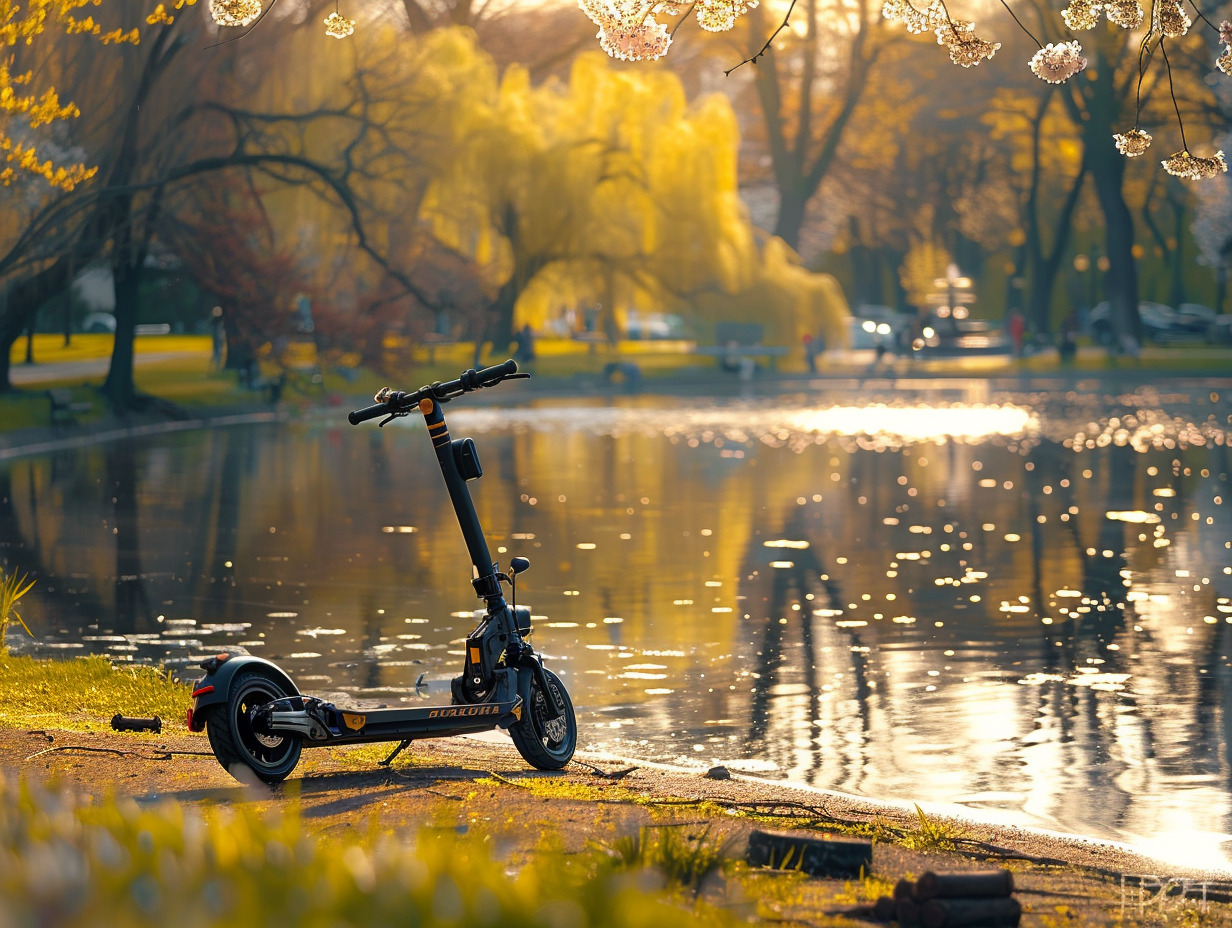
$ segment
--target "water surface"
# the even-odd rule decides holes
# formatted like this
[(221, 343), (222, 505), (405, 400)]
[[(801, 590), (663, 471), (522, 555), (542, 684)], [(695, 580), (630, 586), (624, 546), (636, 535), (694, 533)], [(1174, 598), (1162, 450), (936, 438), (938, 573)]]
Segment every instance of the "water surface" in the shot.
[[(530, 557), (517, 597), (537, 615), (534, 641), (566, 680), (579, 710), (582, 747), (705, 767), (714, 764), (869, 796), (961, 805), (983, 817), (1097, 836), (1181, 847), (1202, 862), (1226, 860), (1232, 798), (1229, 724), (1232, 710), (1232, 528), (1227, 500), (1229, 399), (1209, 385), (1113, 390), (1092, 383), (1061, 394), (920, 381), (714, 400), (655, 397), (524, 401), (518, 407), (450, 407), (452, 433), (476, 438), (485, 476), (471, 485), (495, 558)], [(332, 421), (226, 428), (69, 449), (0, 464), (0, 561), (39, 580), (26, 605), (40, 638), (17, 649), (65, 656), (90, 652), (184, 668), (219, 649), (243, 650), (279, 661), (307, 692), (377, 704), (445, 698), (475, 606), (468, 561), (421, 424), (408, 419), (381, 430)]]

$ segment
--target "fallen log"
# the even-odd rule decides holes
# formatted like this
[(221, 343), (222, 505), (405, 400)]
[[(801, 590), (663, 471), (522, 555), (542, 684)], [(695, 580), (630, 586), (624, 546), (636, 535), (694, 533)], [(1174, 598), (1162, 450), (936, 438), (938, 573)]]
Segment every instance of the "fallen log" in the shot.
[(879, 922), (888, 922), (896, 920), (897, 914), (897, 901), (891, 896), (882, 896), (877, 899), (872, 908), (872, 915), (873, 919)]
[(975, 926), (982, 928), (1017, 928), (1022, 912), (1020, 902), (1012, 897), (970, 898), (934, 898), (920, 904), (920, 923), (926, 928), (971, 928)]
[(1011, 896), (1014, 888), (1012, 872), (1001, 870), (941, 872), (926, 871), (917, 879), (914, 889), (914, 898), (921, 902), (936, 898), (989, 898)]
[(872, 845), (870, 841), (837, 838), (796, 832), (776, 832), (756, 830), (750, 833), (746, 861), (750, 866), (786, 870), (798, 870), (814, 876), (857, 878), (871, 871), (872, 857)]

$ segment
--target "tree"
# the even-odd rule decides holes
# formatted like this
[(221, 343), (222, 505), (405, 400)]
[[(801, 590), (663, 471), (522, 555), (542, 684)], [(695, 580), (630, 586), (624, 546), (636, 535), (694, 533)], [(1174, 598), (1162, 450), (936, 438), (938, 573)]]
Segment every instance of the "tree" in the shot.
[[(1199, 251), (1199, 261), (1215, 269), (1216, 289), (1215, 308), (1217, 312), (1224, 313), (1227, 296), (1229, 270), (1232, 266), (1232, 185), (1227, 177), (1216, 178), (1214, 190), (1199, 200), (1192, 229)], [(1232, 135), (1225, 134), (1218, 140), (1221, 145), (1232, 145)]]
[(1034, 87), (1000, 91), (986, 117), (994, 138), (1004, 140), (1009, 146), (1003, 182), (1013, 191), (1020, 233), (1013, 238), (1018, 254), (1014, 269), (1029, 285), (1024, 316), (1036, 333), (1052, 332), (1052, 296), (1070, 241), (1073, 222), (1087, 172), (1077, 140), (1052, 86)]
[[(42, 158), (38, 151), (56, 147), (36, 142), (33, 137), (41, 128), (80, 116), (80, 109), (72, 102), (62, 103), (54, 85), (46, 85), (41, 91), (34, 89), (35, 70), (20, 70), (19, 58), (15, 55), (6, 60), (0, 57), (0, 153), (4, 154), (5, 166), (0, 169), (0, 183), (7, 187), (17, 179), (19, 171), (39, 176), (53, 187), (69, 191), (94, 175), (95, 169), (72, 159)], [(0, 5), (0, 50), (31, 45), (48, 33), (92, 39), (106, 45), (139, 42), (139, 30), (118, 28), (105, 32), (92, 16), (79, 17), (78, 10), (96, 4), (96, 0), (31, 0), (23, 6), (4, 0)], [(171, 20), (163, 5), (159, 5), (148, 21)], [(181, 0), (176, 6), (190, 5), (196, 0)]]
[(514, 328), (523, 321), (539, 321), (561, 306), (602, 304), (601, 327), (612, 335), (620, 328), (622, 311), (635, 298), (643, 308), (685, 298), (707, 289), (735, 289), (748, 276), (757, 252), (736, 190), (735, 119), (726, 100), (714, 96), (689, 108), (678, 81), (670, 73), (616, 73), (595, 56), (584, 56), (575, 63), (568, 87), (531, 88), (524, 70), (513, 68), (487, 93), (451, 171), (433, 186), (426, 213), (442, 240), (471, 255), (486, 268), (491, 289), (492, 334), (496, 345), (506, 345)]
[[(793, 248), (798, 249), (807, 206), (836, 163), (853, 117), (868, 89), (876, 63), (884, 48), (886, 39), (880, 13), (866, 0), (856, 0), (854, 7), (843, 4), (825, 5), (819, 0), (804, 0), (802, 35), (790, 31), (777, 45), (769, 45), (761, 52), (751, 49), (750, 59), (756, 64), (754, 76), (779, 204), (773, 232)], [(749, 12), (749, 41), (758, 44), (769, 30), (762, 7), (756, 4)]]
[[(138, 46), (136, 32), (119, 30), (103, 35), (89, 19), (76, 23), (68, 12), (67, 35), (52, 35), (21, 49), (17, 60), (92, 97), (94, 103), (74, 128), (73, 141), (94, 152), (99, 163), (85, 184), (59, 183), (36, 196), (33, 206), (22, 211), (23, 223), (10, 228), (5, 250), (0, 255), (0, 279), (6, 278), (6, 300), (0, 308), (0, 390), (9, 388), (7, 351), (40, 304), (68, 287), (74, 272), (107, 253), (117, 285), (117, 338), (107, 393), (119, 406), (132, 400), (131, 362), (134, 297), (150, 241), (142, 236), (141, 225), (159, 214), (161, 187), (143, 184), (139, 171), (151, 143), (141, 130), (167, 113), (154, 93), (191, 31), (160, 7), (147, 18), (153, 28), (144, 45)], [(97, 32), (108, 43), (118, 36), (129, 40), (110, 50), (103, 43), (68, 49), (80, 30)], [(95, 76), (101, 66), (113, 72), (113, 81), (105, 93)], [(26, 190), (8, 188), (6, 198), (16, 199)], [(122, 14), (125, 5), (117, 1), (108, 10)], [(157, 130), (166, 139), (171, 126)]]
[[(210, 67), (218, 62), (197, 59), (198, 74), (170, 73), (177, 53), (205, 38), (191, 29), (165, 23), (149, 42), (126, 50), (116, 63), (120, 75), (82, 119), (81, 135), (99, 155), (100, 171), (92, 183), (43, 199), (12, 231), (7, 253), (0, 256), (0, 276), (9, 276), (8, 299), (0, 309), (0, 388), (8, 388), (8, 349), (41, 302), (66, 288), (73, 271), (100, 257), (111, 263), (117, 286), (117, 339), (104, 392), (118, 409), (139, 402), (132, 381), (132, 336), (138, 288), (151, 247), (160, 234), (173, 238), (177, 217), (200, 208), (198, 202), (180, 193), (205, 175), (235, 176), (254, 203), (291, 189), (330, 205), (329, 236), (344, 227), (347, 239), (367, 263), (427, 304), (410, 275), (390, 261), (393, 220), (371, 204), (387, 202), (413, 216), (427, 182), (412, 182), (414, 165), (430, 157), (445, 158), (443, 142), (419, 130), (419, 120), (434, 113), (449, 139), (447, 115), (457, 100), (439, 80), (444, 72), (452, 72), (457, 94), (465, 94), (463, 71), (440, 44), (411, 57), (377, 32), (370, 37), (371, 67), (356, 69), (348, 80), (328, 84), (299, 108), (275, 99), (268, 110), (250, 106), (257, 98), (244, 83), (244, 54), (262, 54), (262, 46), (229, 47), (222, 60), (233, 65), (230, 79)], [(91, 68), (76, 57), (58, 57), (59, 47), (51, 43), (40, 48), (68, 81), (76, 74), (83, 92), (89, 91)], [(415, 95), (400, 87), (408, 68), (419, 68)], [(275, 223), (270, 254), (280, 251)]]

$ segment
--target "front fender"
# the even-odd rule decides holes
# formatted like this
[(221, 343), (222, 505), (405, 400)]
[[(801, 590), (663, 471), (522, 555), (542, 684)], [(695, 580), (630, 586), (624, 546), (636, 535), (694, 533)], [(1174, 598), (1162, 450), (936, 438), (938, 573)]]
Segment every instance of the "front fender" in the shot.
[(284, 688), (287, 695), (299, 695), (299, 691), (289, 676), (271, 661), (250, 655), (220, 655), (201, 663), (207, 673), (194, 684), (192, 692), (193, 704), (187, 714), (187, 721), (190, 731), (203, 731), (209, 710), (216, 706), (225, 705), (228, 701), (231, 683), (241, 670), (257, 669)]

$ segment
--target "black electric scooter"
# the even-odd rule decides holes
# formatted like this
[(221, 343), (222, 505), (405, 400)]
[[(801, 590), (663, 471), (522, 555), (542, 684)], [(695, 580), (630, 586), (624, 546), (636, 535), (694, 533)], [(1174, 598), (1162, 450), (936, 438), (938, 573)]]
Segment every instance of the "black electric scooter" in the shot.
[[(187, 723), (192, 731), (207, 730), (212, 752), (223, 767), (241, 779), (245, 766), (266, 783), (278, 783), (292, 772), (304, 747), (388, 741), (400, 743), (382, 763), (387, 765), (414, 740), (480, 732), (497, 727), (507, 729), (523, 759), (540, 770), (560, 769), (570, 761), (576, 746), (577, 730), (573, 706), (564, 685), (527, 643), (531, 622), (529, 609), (516, 606), (516, 576), (530, 567), (527, 558), (513, 557), (506, 574), (493, 562), (466, 483), (483, 475), (473, 439), (450, 439), (441, 404), (465, 393), (527, 376), (511, 361), (481, 371), (467, 370), (456, 380), (432, 384), (410, 393), (381, 389), (374, 405), (348, 414), (351, 425), (384, 416), (381, 426), (416, 409), (423, 415), (474, 568), (472, 585), (486, 606), (474, 613), (478, 624), (466, 639), (463, 673), (451, 681), (452, 702), (449, 706), (369, 709), (340, 707), (316, 697), (301, 695), (289, 676), (272, 662), (254, 656), (219, 654), (201, 663), (207, 674), (194, 685)], [(515, 606), (506, 604), (500, 583), (509, 583)]]

